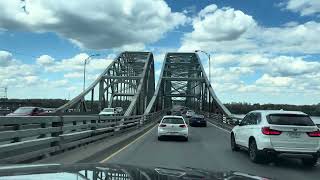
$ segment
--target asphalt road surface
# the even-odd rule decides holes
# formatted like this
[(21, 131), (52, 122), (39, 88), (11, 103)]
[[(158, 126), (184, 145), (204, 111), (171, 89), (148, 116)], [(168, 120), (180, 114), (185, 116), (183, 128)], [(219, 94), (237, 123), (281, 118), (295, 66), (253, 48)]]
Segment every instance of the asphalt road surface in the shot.
[(311, 169), (303, 166), (298, 160), (282, 159), (277, 163), (263, 164), (256, 164), (251, 162), (246, 152), (232, 152), (230, 148), (230, 143), (229, 133), (208, 123), (208, 127), (189, 127), (189, 141), (185, 142), (175, 140), (157, 141), (157, 128), (155, 127), (143, 136), (119, 151), (108, 157), (101, 157), (101, 161), (112, 163), (127, 164), (132, 165), (175, 168), (190, 167), (206, 169), (216, 171), (238, 171), (265, 177), (269, 177), (279, 179), (301, 180), (312, 179), (320, 179), (320, 164)]

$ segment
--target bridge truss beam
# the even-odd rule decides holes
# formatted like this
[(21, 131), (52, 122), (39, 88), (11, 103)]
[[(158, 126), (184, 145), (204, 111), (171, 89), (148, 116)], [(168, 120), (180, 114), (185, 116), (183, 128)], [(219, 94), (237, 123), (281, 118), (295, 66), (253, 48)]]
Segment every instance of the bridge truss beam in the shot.
[(117, 57), (115, 59), (106, 69), (86, 90), (76, 97), (71, 100), (67, 103), (56, 110), (55, 113), (65, 113), (71, 110), (73, 111), (87, 113), (96, 113), (107, 107), (122, 107), (125, 111), (124, 115), (137, 115), (144, 114), (146, 108), (153, 95), (155, 90), (154, 63), (153, 54), (149, 52), (123, 52)]
[(183, 105), (198, 111), (202, 111), (219, 114), (220, 114), (230, 118), (231, 114), (227, 108), (223, 105), (217, 97), (212, 87), (209, 82), (202, 65), (200, 59), (196, 53), (176, 53), (172, 52), (166, 54), (159, 81), (154, 95), (147, 108), (146, 113), (157, 111), (172, 107), (175, 104), (179, 103)]

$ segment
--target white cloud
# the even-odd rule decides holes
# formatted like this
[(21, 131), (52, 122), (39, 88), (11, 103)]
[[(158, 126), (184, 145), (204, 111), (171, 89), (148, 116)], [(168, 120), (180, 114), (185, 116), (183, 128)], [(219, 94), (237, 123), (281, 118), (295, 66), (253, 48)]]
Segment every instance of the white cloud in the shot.
[(318, 0), (289, 0), (286, 4), (286, 9), (295, 12), (299, 12), (301, 16), (305, 16), (309, 15), (318, 14), (320, 13), (320, 1)]
[(256, 83), (259, 85), (268, 86), (278, 87), (279, 86), (286, 87), (290, 85), (292, 83), (293, 79), (289, 77), (273, 77), (267, 74), (264, 74), (262, 77), (257, 80), (256, 79)]
[(255, 22), (251, 16), (245, 14), (241, 11), (231, 8), (227, 8), (217, 9), (216, 5), (213, 4), (206, 7), (200, 11), (198, 17), (194, 18), (193, 23), (194, 31), (191, 33), (186, 35), (187, 37), (192, 39), (195, 41), (229, 41), (237, 39), (250, 28), (255, 26)]
[(269, 64), (271, 71), (275, 74), (283, 76), (290, 76), (303, 75), (311, 73), (318, 73), (320, 68), (320, 62), (314, 61), (307, 61), (305, 60), (301, 57), (279, 56), (270, 60), (270, 64)]
[(26, 76), (22, 78), (25, 80), (25, 81), (27, 85), (33, 85), (38, 83), (39, 81), (39, 77), (34, 75), (30, 75), (32, 76)]
[(55, 88), (66, 87), (69, 83), (69, 81), (64, 79), (62, 80), (57, 80), (49, 82), (48, 85), (49, 83), (51, 87)]
[(0, 69), (0, 86), (15, 86), (19, 85), (20, 86), (24, 86), (28, 84), (32, 84), (36, 79), (36, 72), (37, 70), (35, 65), (25, 64), (13, 58), (12, 54), (6, 51), (1, 51), (0, 54), (0, 59), (1, 64)]
[(47, 55), (44, 55), (40, 56), (40, 57), (36, 59), (37, 64), (45, 66), (49, 66), (53, 64), (54, 62), (54, 58), (50, 57), (52, 56)]
[(64, 74), (64, 77), (67, 78), (78, 78), (83, 77), (83, 74), (78, 72), (72, 72)]
[(179, 50), (182, 51), (193, 51), (196, 49), (200, 49), (217, 53), (243, 52), (260, 53), (312, 53), (319, 53), (320, 49), (316, 44), (320, 44), (320, 40), (319, 36), (320, 32), (320, 23), (314, 21), (310, 21), (303, 24), (291, 23), (278, 27), (268, 27), (260, 26), (251, 16), (244, 13), (242, 11), (224, 7), (224, 8), (219, 9), (214, 5), (209, 5), (202, 10), (193, 20), (193, 32), (185, 34), (182, 40), (182, 44)]
[[(213, 62), (211, 67), (212, 77), (211, 79), (212, 85), (218, 96), (225, 102), (239, 101), (248, 102), (273, 103), (305, 104), (318, 103), (320, 99), (320, 61), (316, 59), (312, 60), (308, 60), (309, 56), (289, 56), (261, 53), (232, 53), (234, 54), (222, 53), (218, 54), (214, 53), (212, 57)], [(204, 61), (207, 75), (208, 75), (208, 70), (206, 57), (203, 56)], [(305, 97), (303, 98), (295, 98), (297, 97)]]
[[(83, 71), (84, 65), (84, 60), (88, 58), (89, 56), (88, 54), (84, 53), (80, 53), (70, 58), (59, 60), (54, 61), (54, 63), (49, 65), (47, 64), (42, 64), (48, 72), (78, 72)], [(114, 60), (110, 59), (105, 59), (101, 58), (91, 57), (88, 62), (89, 63), (85, 66), (87, 67), (87, 71), (101, 71), (107, 68), (109, 64)]]
[(0, 51), (0, 65), (1, 67), (6, 66), (8, 66), (11, 62), (13, 60), (12, 58), (12, 54), (6, 51)]
[(115, 48), (125, 46), (133, 46), (137, 44), (143, 44), (155, 42), (165, 35), (165, 33), (185, 23), (187, 18), (183, 13), (172, 12), (171, 9), (164, 0), (158, 0), (154, 1), (146, 0), (127, 0), (123, 1), (113, 0), (95, 0), (89, 1), (81, 0), (77, 1), (49, 0), (43, 1), (41, 0), (25, 1), (27, 14), (21, 7), (21, 1), (0, 1), (0, 28), (4, 29), (37, 32), (54, 32), (61, 36), (66, 38), (80, 47), (99, 49)]

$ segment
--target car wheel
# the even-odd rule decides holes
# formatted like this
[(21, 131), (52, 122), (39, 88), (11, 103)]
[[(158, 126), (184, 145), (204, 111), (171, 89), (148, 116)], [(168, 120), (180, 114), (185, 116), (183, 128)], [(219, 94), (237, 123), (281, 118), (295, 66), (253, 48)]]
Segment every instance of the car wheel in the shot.
[(205, 122), (204, 127), (207, 127), (207, 123), (206, 124)]
[(303, 158), (302, 161), (303, 164), (308, 167), (312, 167), (316, 165), (318, 161), (318, 156), (314, 156), (311, 158)]
[(161, 141), (162, 140), (161, 136), (158, 136), (158, 140)]
[(239, 151), (239, 148), (235, 141), (235, 138), (233, 132), (231, 135), (231, 147), (232, 151)]
[(260, 163), (262, 162), (264, 157), (263, 156), (261, 152), (259, 152), (259, 150), (257, 148), (256, 142), (253, 138), (253, 140), (250, 140), (249, 145), (249, 150), (248, 148), (250, 160), (255, 163)]
[(188, 141), (188, 137), (186, 137), (185, 136), (184, 141)]

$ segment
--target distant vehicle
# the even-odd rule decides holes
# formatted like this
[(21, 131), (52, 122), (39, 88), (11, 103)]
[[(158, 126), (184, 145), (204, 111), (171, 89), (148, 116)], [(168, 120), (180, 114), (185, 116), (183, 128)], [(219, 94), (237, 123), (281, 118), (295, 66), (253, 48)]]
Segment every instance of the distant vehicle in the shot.
[(276, 110), (272, 111), (253, 111), (247, 114), (238, 126), (234, 127), (231, 133), (231, 149), (234, 151), (238, 151), (241, 147), (248, 150), (251, 161), (256, 162), (263, 162), (266, 160), (271, 160), (275, 158), (279, 155), (290, 155), (290, 157), (294, 157), (302, 159), (303, 164), (307, 166), (315, 166), (319, 157), (320, 141), (320, 132), (318, 128), (307, 114), (296, 111), (291, 111)]
[(189, 125), (192, 126), (198, 126), (205, 127), (207, 126), (207, 122), (204, 117), (203, 115), (196, 115), (192, 116), (189, 120)]
[(117, 113), (118, 114), (122, 114), (123, 112), (123, 108), (121, 107), (117, 107), (115, 108)]
[(113, 116), (117, 114), (117, 112), (115, 108), (104, 108), (99, 114), (99, 115), (104, 116)]
[(45, 112), (43, 108), (37, 107), (21, 107), (17, 109), (14, 112), (7, 115), (5, 116), (37, 116), (45, 114)]
[(188, 110), (186, 113), (186, 117), (190, 118), (191, 117), (195, 114), (195, 112), (191, 110)]
[(188, 141), (188, 127), (183, 117), (181, 116), (164, 116), (161, 121), (158, 127), (158, 140), (162, 140), (163, 137), (183, 137), (185, 141)]
[(175, 111), (173, 114), (173, 115), (178, 116), (182, 116), (182, 113), (179, 111)]

